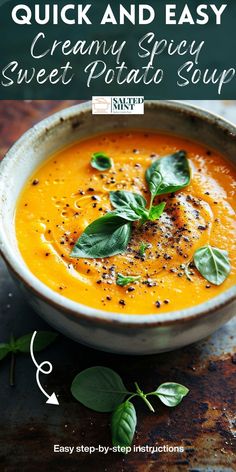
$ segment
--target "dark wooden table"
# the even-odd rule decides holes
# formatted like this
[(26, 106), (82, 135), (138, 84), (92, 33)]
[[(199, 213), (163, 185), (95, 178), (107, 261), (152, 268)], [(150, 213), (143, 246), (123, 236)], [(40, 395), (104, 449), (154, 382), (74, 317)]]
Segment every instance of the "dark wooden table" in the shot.
[[(24, 355), (17, 358), (15, 387), (10, 387), (8, 381), (9, 357), (0, 363), (0, 471), (7, 472), (61, 471), (80, 472), (106, 471), (111, 472), (172, 472), (181, 471), (228, 472), (236, 470), (236, 439), (235, 394), (236, 380), (235, 321), (231, 321), (208, 339), (175, 352), (145, 357), (129, 357), (107, 354), (83, 347), (61, 336), (54, 345), (38, 356), (39, 360), (50, 360), (55, 367), (45, 386), (49, 392), (55, 391), (59, 395), (60, 407), (47, 405), (35, 382), (35, 370), (30, 358)], [(75, 401), (70, 393), (70, 385), (75, 373), (94, 364), (108, 366), (120, 373), (129, 388), (136, 379), (144, 389), (151, 389), (159, 383), (171, 380), (182, 383), (190, 388), (190, 393), (179, 407), (171, 409), (156, 403), (156, 414), (152, 414), (141, 403), (137, 401), (138, 423), (135, 445), (152, 445), (185, 446), (184, 454), (170, 453), (132, 453), (126, 456), (118, 454), (61, 454), (53, 452), (54, 443), (64, 446), (84, 446), (110, 445), (109, 415), (92, 412)], [(2, 262), (0, 268), (0, 342), (8, 341), (11, 331), (17, 337), (34, 330), (48, 329), (44, 322), (30, 309), (8, 275)], [(31, 125), (51, 113), (74, 102), (48, 102), (44, 101), (26, 102), (0, 101), (0, 153), (2, 157), (10, 145)], [(210, 102), (205, 105), (217, 108), (223, 114), (231, 114), (236, 119), (234, 104), (224, 104), (217, 102)]]

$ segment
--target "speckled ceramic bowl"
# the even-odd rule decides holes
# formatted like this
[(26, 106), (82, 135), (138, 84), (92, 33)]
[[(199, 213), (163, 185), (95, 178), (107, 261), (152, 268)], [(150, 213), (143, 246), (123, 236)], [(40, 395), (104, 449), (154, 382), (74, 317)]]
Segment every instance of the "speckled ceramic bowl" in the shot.
[(145, 128), (168, 131), (195, 140), (200, 140), (203, 144), (217, 149), (232, 161), (236, 163), (236, 127), (220, 118), (200, 109), (175, 102), (158, 101), (145, 103), (145, 115), (116, 116), (92, 115), (90, 102), (63, 110), (41, 122), (24, 134), (9, 151), (1, 164), (0, 172), (0, 250), (10, 272), (23, 291), (32, 307), (51, 325), (66, 335), (81, 343), (103, 350), (119, 353), (134, 354), (149, 354), (176, 349), (206, 337), (231, 318), (236, 311), (236, 286), (206, 303), (187, 309), (163, 314), (131, 315), (100, 311), (72, 301), (53, 291), (41, 282), (30, 272), (18, 250), (14, 226), (14, 215), (17, 198), (26, 181), (41, 162), (57, 150), (79, 139), (101, 132), (124, 128)]

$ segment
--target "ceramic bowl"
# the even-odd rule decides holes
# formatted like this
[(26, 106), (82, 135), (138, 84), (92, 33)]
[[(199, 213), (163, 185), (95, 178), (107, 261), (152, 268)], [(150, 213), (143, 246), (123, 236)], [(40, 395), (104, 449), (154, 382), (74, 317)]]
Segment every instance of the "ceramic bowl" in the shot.
[(23, 135), (8, 152), (0, 166), (0, 251), (13, 277), (24, 293), (33, 309), (47, 322), (59, 331), (77, 341), (86, 345), (103, 350), (123, 354), (151, 354), (176, 349), (199, 340), (209, 335), (233, 316), (236, 311), (236, 286), (207, 302), (187, 309), (161, 314), (132, 315), (101, 311), (72, 301), (53, 291), (37, 279), (30, 271), (22, 258), (17, 246), (14, 225), (14, 215), (17, 198), (27, 180), (33, 172), (46, 158), (59, 149), (81, 138), (88, 137), (96, 133), (125, 128), (144, 128), (169, 132), (199, 141), (207, 146), (215, 148), (236, 163), (236, 127), (222, 119), (198, 108), (175, 102), (163, 101), (145, 102), (145, 115), (91, 115), (91, 103), (71, 107), (53, 115), (39, 123)]

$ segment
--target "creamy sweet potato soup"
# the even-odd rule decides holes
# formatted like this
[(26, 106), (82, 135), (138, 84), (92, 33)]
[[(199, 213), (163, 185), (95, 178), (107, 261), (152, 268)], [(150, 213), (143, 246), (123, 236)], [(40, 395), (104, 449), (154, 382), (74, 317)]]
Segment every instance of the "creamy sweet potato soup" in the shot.
[(20, 251), (31, 272), (49, 287), (63, 296), (94, 308), (117, 312), (135, 314), (160, 313), (193, 306), (212, 298), (234, 285), (236, 280), (236, 255), (235, 238), (236, 234), (235, 209), (236, 172), (228, 161), (216, 152), (203, 146), (178, 137), (144, 131), (124, 131), (92, 137), (79, 142), (53, 156), (40, 167), (26, 184), (18, 203), (16, 211), (16, 233)]

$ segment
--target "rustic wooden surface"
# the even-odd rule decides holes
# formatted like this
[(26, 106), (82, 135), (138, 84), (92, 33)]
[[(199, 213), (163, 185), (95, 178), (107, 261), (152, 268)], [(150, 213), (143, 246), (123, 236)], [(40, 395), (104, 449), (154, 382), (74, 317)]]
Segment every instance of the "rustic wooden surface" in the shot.
[[(35, 472), (43, 470), (79, 472), (105, 471), (110, 472), (174, 472), (178, 471), (201, 472), (228, 472), (236, 470), (236, 420), (235, 413), (236, 401), (235, 394), (236, 378), (235, 321), (231, 321), (212, 336), (204, 341), (175, 352), (145, 357), (128, 357), (107, 354), (83, 347), (60, 336), (55, 344), (38, 356), (39, 360), (50, 360), (55, 367), (45, 387), (59, 394), (60, 407), (47, 406), (35, 382), (35, 370), (29, 357), (22, 356), (17, 359), (16, 370), (16, 385), (12, 389), (8, 384), (9, 358), (0, 363), (0, 472)], [(136, 379), (144, 389), (151, 389), (159, 383), (170, 380), (182, 383), (190, 388), (190, 393), (179, 407), (171, 409), (156, 403), (156, 414), (152, 414), (141, 403), (137, 401), (138, 425), (134, 445), (154, 445), (185, 446), (184, 454), (168, 453), (132, 453), (126, 456), (112, 453), (105, 455), (97, 453), (91, 454), (53, 454), (54, 443), (65, 446), (110, 445), (109, 415), (94, 413), (74, 401), (70, 393), (70, 384), (75, 374), (87, 366), (102, 365), (111, 367), (120, 373), (129, 388)], [(34, 330), (47, 329), (45, 323), (28, 307), (21, 294), (15, 287), (2, 263), (0, 267), (0, 342), (8, 341), (11, 332), (18, 336)], [(34, 123), (51, 113), (75, 102), (48, 102), (44, 101), (24, 102), (1, 101), (0, 106), (0, 156), (2, 157), (11, 144)], [(236, 122), (236, 108), (234, 103), (204, 102), (204, 106), (227, 116)]]

